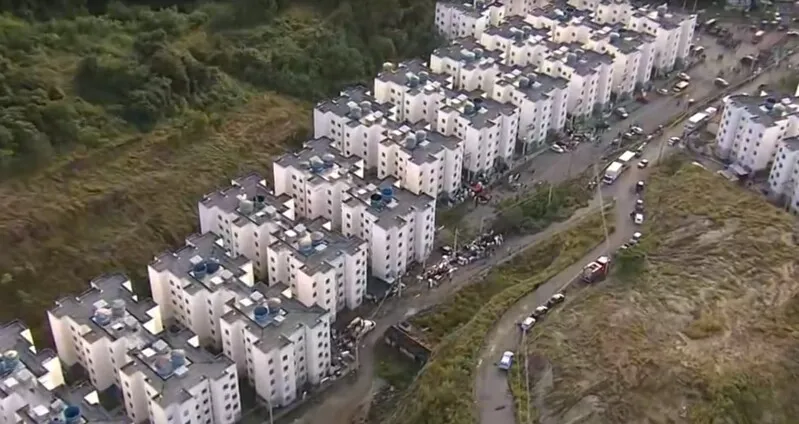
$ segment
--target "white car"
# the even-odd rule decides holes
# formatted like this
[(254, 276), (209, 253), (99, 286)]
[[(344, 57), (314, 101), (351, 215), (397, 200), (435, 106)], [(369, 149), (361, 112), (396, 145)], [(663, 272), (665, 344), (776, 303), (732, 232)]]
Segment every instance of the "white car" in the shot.
[(639, 212), (643, 211), (644, 207), (644, 203), (642, 199), (637, 199), (635, 203), (635, 211)]
[(549, 308), (551, 308), (558, 304), (562, 303), (565, 301), (565, 297), (563, 294), (559, 293), (554, 295), (547, 301), (546, 306)]
[(635, 126), (634, 126), (630, 128), (630, 131), (637, 135), (641, 135), (645, 132), (644, 131), (641, 127)]
[(513, 361), (514, 353), (510, 351), (505, 351), (502, 356), (499, 362), (498, 367), (503, 370), (508, 370), (511, 368)]
[(548, 312), (549, 308), (545, 306), (538, 306), (534, 311), (532, 315), (535, 319), (536, 318), (543, 316)]
[(643, 224), (644, 220), (644, 215), (640, 213), (636, 213), (634, 216), (634, 223), (637, 225), (639, 225)]
[(691, 77), (685, 73), (679, 73), (677, 76), (680, 80), (685, 81), (687, 82), (691, 80)]
[(554, 144), (552, 145), (551, 146), (551, 150), (555, 151), (557, 153), (565, 153), (566, 151), (563, 147), (558, 144)]
[(636, 243), (639, 242), (642, 236), (642, 233), (640, 232), (635, 232), (630, 240)]
[(663, 88), (660, 88), (656, 90), (657, 93), (661, 95), (668, 95), (669, 93), (667, 89)]
[(681, 139), (680, 138), (675, 136), (676, 137), (670, 137), (669, 140), (669, 145), (672, 146), (673, 146), (681, 141)]
[(637, 165), (639, 169), (642, 169), (647, 167), (649, 163), (649, 160), (645, 159), (641, 159), (643, 160), (639, 161), (638, 165)]
[(528, 317), (519, 324), (522, 330), (522, 331), (526, 332), (532, 328), (535, 324), (536, 322), (535, 318), (531, 317)]

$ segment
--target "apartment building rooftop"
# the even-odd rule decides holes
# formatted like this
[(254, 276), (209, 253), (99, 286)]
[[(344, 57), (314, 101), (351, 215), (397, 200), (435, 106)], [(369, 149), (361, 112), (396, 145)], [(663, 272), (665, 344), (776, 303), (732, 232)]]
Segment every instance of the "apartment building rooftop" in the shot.
[(91, 343), (106, 337), (112, 340), (116, 340), (129, 337), (132, 333), (130, 329), (144, 327), (148, 332), (155, 333), (162, 323), (154, 321), (153, 315), (157, 305), (150, 299), (141, 299), (133, 293), (132, 282), (123, 274), (116, 273), (99, 276), (91, 281), (89, 289), (76, 297), (68, 297), (55, 301), (55, 307), (48, 312), (59, 319), (68, 316), (79, 325), (83, 326), (81, 333), (82, 337)]
[(221, 288), (238, 282), (246, 273), (242, 268), (250, 261), (242, 256), (233, 257), (224, 247), (222, 239), (214, 233), (205, 233), (203, 234), (193, 234), (188, 237), (184, 246), (173, 252), (167, 252), (157, 257), (150, 265), (155, 270), (161, 272), (168, 271), (178, 279), (182, 285), (182, 289), (193, 294), (203, 289), (214, 292)]
[(202, 348), (198, 336), (184, 328), (177, 331), (166, 331), (159, 337), (153, 337), (148, 344), (132, 350), (129, 354), (134, 359), (119, 371), (131, 375), (137, 372), (141, 372), (146, 376), (148, 384), (152, 386), (158, 393), (154, 400), (163, 406), (187, 401), (193, 397), (189, 390), (209, 378), (215, 380), (223, 376), (234, 362), (223, 355), (214, 355)]
[(476, 69), (489, 69), (494, 67), (502, 61), (500, 53), (496, 51), (487, 50), (472, 37), (466, 37), (455, 40), (443, 47), (434, 50), (433, 55), (460, 62), (463, 69), (469, 70)]
[(799, 136), (791, 136), (793, 137), (788, 137), (782, 140), (782, 147), (783, 145), (786, 150), (792, 151), (790, 152), (795, 152), (799, 151)]
[(799, 115), (799, 98), (790, 96), (783, 97), (777, 93), (760, 96), (734, 95), (729, 97), (728, 101), (728, 105), (733, 105), (740, 108), (744, 108), (750, 115), (753, 121), (765, 126), (769, 127), (777, 125), (781, 121), (786, 119), (790, 116), (794, 116)]
[(595, 41), (605, 40), (612, 45), (622, 53), (629, 54), (639, 50), (643, 44), (653, 41), (655, 39), (651, 35), (624, 28), (621, 24), (604, 26), (599, 30), (592, 34), (591, 39)]
[(80, 407), (81, 416), (85, 419), (87, 423), (96, 424), (133, 424), (132, 420), (123, 414), (125, 413), (119, 410), (109, 411), (100, 403), (100, 398), (96, 389), (87, 380), (67, 387), (63, 385), (55, 390), (56, 396), (67, 404)]
[(535, 67), (516, 68), (511, 72), (503, 74), (496, 82), (497, 85), (512, 85), (527, 98), (531, 101), (537, 101), (542, 99), (551, 97), (551, 93), (557, 89), (563, 90), (567, 88), (569, 81), (563, 78), (550, 76), (542, 73), (536, 72)]
[(500, 103), (496, 101), (485, 97), (482, 92), (477, 91), (470, 93), (462, 93), (453, 99), (449, 99), (448, 104), (440, 109), (445, 112), (455, 112), (468, 121), (471, 127), (478, 129), (489, 128), (497, 125), (496, 120), (501, 116), (509, 116), (513, 114), (517, 111), (517, 107), (510, 103)]
[(495, 4), (502, 4), (499, 2), (495, 2), (491, 1), (483, 2), (482, 1), (476, 2), (467, 2), (454, 0), (448, 1), (442, 1), (441, 4), (446, 5), (452, 8), (460, 11), (470, 16), (477, 17), (482, 16), (483, 12), (491, 6)]
[(394, 123), (389, 129), (387, 138), (380, 143), (385, 145), (393, 143), (398, 145), (404, 151), (409, 154), (411, 161), (416, 164), (421, 164), (435, 161), (434, 155), (445, 149), (451, 150), (455, 150), (461, 142), (457, 137), (444, 135), (436, 131), (427, 130), (428, 124), (421, 122), (413, 125)]
[(613, 58), (610, 54), (601, 53), (585, 49), (579, 43), (547, 43), (550, 49), (548, 59), (561, 62), (573, 69), (575, 73), (583, 76), (593, 74), (597, 72), (597, 67), (602, 64), (613, 64)]
[(640, 18), (645, 17), (657, 24), (662, 28), (668, 30), (672, 30), (677, 28), (686, 20), (691, 18), (691, 16), (669, 11), (667, 6), (664, 4), (656, 7), (648, 6), (643, 6), (637, 9), (633, 12), (633, 16)]
[(421, 59), (414, 59), (397, 64), (389, 63), (384, 64), (382, 72), (377, 75), (377, 79), (386, 82), (390, 82), (407, 87), (408, 93), (417, 94), (423, 91), (432, 92), (443, 90), (448, 91), (446, 77), (432, 72), (426, 64)]
[(549, 30), (535, 28), (520, 16), (512, 16), (507, 18), (499, 25), (486, 28), (484, 33), (492, 36), (496, 36), (504, 39), (513, 40), (514, 45), (522, 45), (529, 40), (536, 41), (541, 41), (549, 39)]
[(405, 216), (414, 211), (420, 211), (426, 209), (435, 199), (425, 194), (417, 195), (398, 187), (397, 179), (387, 178), (380, 181), (353, 180), (354, 185), (348, 192), (349, 198), (344, 202), (352, 207), (358, 204), (366, 206), (378, 218), (374, 223), (384, 229), (389, 229), (400, 223), (404, 224)]
[(327, 312), (318, 305), (306, 306), (294, 298), (291, 289), (279, 283), (269, 287), (261, 283), (257, 283), (250, 297), (232, 299), (228, 302), (229, 310), (220, 318), (231, 324), (239, 320), (243, 321), (250, 331), (258, 335), (258, 340), (255, 346), (265, 352), (292, 344), (290, 337), (300, 325), (310, 328), (315, 327)]
[(260, 226), (266, 222), (280, 216), (289, 219), (293, 219), (293, 209), (291, 197), (286, 195), (275, 196), (272, 190), (266, 187), (266, 181), (259, 173), (252, 173), (230, 181), (231, 185), (224, 189), (207, 194), (202, 198), (201, 203), (209, 208), (215, 207), (227, 214), (235, 213), (239, 216), (232, 223), (240, 227), (250, 223)]
[(286, 251), (291, 253), (293, 257), (303, 264), (302, 269), (307, 275), (313, 275), (319, 272), (325, 272), (333, 268), (330, 264), (333, 260), (338, 258), (344, 253), (353, 254), (358, 251), (363, 241), (356, 237), (348, 237), (338, 232), (332, 231), (329, 221), (320, 218), (310, 222), (298, 224), (292, 228), (286, 229), (275, 234), (277, 239), (271, 247), (277, 251)]
[(539, 17), (549, 19), (556, 22), (564, 24), (566, 23), (575, 24), (587, 23), (591, 22), (591, 14), (594, 12), (590, 10), (581, 10), (563, 2), (549, 2), (549, 3), (533, 9), (529, 14), (535, 17)]
[(389, 109), (377, 102), (366, 87), (360, 86), (356, 86), (343, 90), (338, 97), (322, 101), (316, 105), (316, 109), (326, 113), (331, 113), (341, 118), (348, 119), (347, 125), (351, 127), (356, 127), (360, 125), (369, 125), (378, 122), (384, 118), (389, 117)]
[(283, 167), (302, 170), (307, 174), (306, 182), (310, 184), (335, 181), (347, 177), (351, 174), (362, 175), (364, 166), (361, 158), (354, 156), (343, 156), (337, 148), (332, 140), (326, 137), (322, 137), (304, 142), (303, 149), (298, 152), (284, 154), (275, 160), (275, 163)]

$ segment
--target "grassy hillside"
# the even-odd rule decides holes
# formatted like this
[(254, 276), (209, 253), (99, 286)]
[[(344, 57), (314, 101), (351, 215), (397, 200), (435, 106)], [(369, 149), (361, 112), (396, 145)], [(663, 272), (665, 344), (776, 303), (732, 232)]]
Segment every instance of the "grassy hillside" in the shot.
[(239, 173), (257, 170), (269, 176), (269, 165), (275, 154), (296, 148), (310, 133), (311, 102), (355, 82), (369, 82), (383, 61), (421, 55), (435, 42), (429, 30), (433, 15), (432, 1), (334, 0), (301, 3), (269, 0), (239, 0), (156, 9), (110, 3), (92, 15), (78, 1), (70, 11), (35, 20), (49, 8), (33, 1), (15, 3), (19, 17), (0, 14), (0, 210), (0, 265), (0, 281), (7, 294), (0, 299), (0, 321), (17, 317), (38, 328), (44, 320), (44, 312), (55, 298), (84, 290), (89, 279), (102, 272), (125, 271), (145, 287), (146, 264), (156, 254), (181, 243), (184, 237), (196, 228), (196, 203), (200, 196), (224, 184)]
[[(574, 295), (568, 303), (536, 329), (529, 345), (533, 407), (543, 422), (596, 423), (641, 423), (648, 422), (699, 423), (793, 423), (799, 414), (796, 402), (799, 365), (795, 356), (799, 345), (799, 264), (792, 217), (767, 204), (758, 196), (694, 165), (660, 170), (650, 180), (644, 200), (651, 218), (645, 227), (643, 246), (619, 257), (616, 278)], [(525, 393), (517, 391), (520, 401), (526, 401)], [(513, 387), (525, 387), (518, 380)]]

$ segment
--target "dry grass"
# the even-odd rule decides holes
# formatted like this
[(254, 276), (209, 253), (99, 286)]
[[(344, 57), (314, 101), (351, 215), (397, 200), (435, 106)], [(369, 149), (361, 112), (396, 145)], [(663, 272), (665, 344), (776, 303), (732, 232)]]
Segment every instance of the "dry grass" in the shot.
[(552, 364), (554, 376), (552, 389), (532, 398), (543, 422), (598, 423), (794, 423), (799, 415), (799, 407), (794, 400), (799, 393), (795, 380), (799, 374), (799, 284), (797, 247), (793, 239), (794, 225), (793, 218), (765, 203), (762, 199), (698, 167), (688, 165), (681, 168), (662, 169), (650, 180), (645, 200), (650, 216), (641, 250), (645, 257), (641, 273), (606, 282), (575, 295), (562, 309), (537, 328), (529, 346), (538, 361)]
[(178, 244), (196, 228), (196, 203), (202, 195), (225, 184), (232, 177), (244, 172), (257, 171), (269, 176), (272, 157), (306, 135), (310, 127), (308, 106), (266, 93), (240, 109), (219, 117), (196, 116), (193, 124), (181, 129), (163, 130), (112, 148), (98, 150), (69, 164), (25, 180), (5, 181), (0, 186), (0, 244), (6, 247), (0, 254), (0, 273), (7, 294), (0, 301), (0, 321), (20, 317), (33, 327), (42, 325), (45, 310), (55, 298), (82, 291), (87, 287), (88, 280), (103, 272), (122, 270), (139, 279), (137, 283), (145, 285), (146, 265), (154, 255)]

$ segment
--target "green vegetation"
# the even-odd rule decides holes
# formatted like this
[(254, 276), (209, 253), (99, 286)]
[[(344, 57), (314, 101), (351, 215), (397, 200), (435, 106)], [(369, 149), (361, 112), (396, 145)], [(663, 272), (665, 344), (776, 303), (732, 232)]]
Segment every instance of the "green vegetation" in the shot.
[(432, 37), (433, 2), (330, 0), (302, 3), (275, 0), (152, 4), (152, 9), (130, 3), (72, 2), (53, 4), (28, 0), (2, 4), (8, 14), (0, 16), (0, 201), (4, 212), (0, 220), (0, 243), (10, 247), (0, 254), (0, 280), (7, 294), (0, 303), (2, 320), (18, 317), (40, 331), (45, 309), (58, 297), (83, 291), (90, 279), (103, 272), (124, 271), (136, 280), (137, 288), (146, 288), (146, 263), (156, 254), (177, 245), (196, 228), (196, 203), (202, 195), (225, 184), (238, 174), (255, 170), (270, 176), (269, 165), (276, 154), (295, 148), (310, 132), (310, 104), (315, 100), (354, 82), (369, 82), (383, 61), (424, 55), (435, 42)]
[(795, 354), (799, 346), (799, 269), (794, 218), (764, 202), (763, 198), (699, 167), (673, 161), (650, 177), (645, 198), (649, 218), (643, 229), (644, 238), (634, 257), (634, 270), (611, 279), (572, 295), (566, 304), (535, 329), (527, 347), (532, 362), (552, 368), (552, 386), (537, 387), (541, 372), (530, 372), (531, 401), (525, 397), (525, 381), (519, 373), (512, 375), (511, 387), (522, 409), (535, 405), (536, 413), (552, 421), (626, 423), (645, 417), (652, 422), (733, 423), (792, 423), (799, 412), (795, 399), (799, 392), (795, 383), (799, 370)]
[[(436, 309), (442, 312), (436, 317), (427, 316), (428, 321), (448, 328), (449, 336), (442, 338), (438, 330), (440, 341), (431, 358), (400, 403), (392, 417), (384, 422), (391, 424), (418, 423), (434, 424), (455, 423), (463, 424), (475, 422), (472, 393), (475, 367), (486, 335), (505, 311), (520, 299), (582, 257), (604, 237), (599, 213), (585, 218), (576, 226), (530, 248), (510, 263), (497, 267), (487, 281), (503, 285), (504, 289), (480, 300), (479, 307), (475, 306), (474, 295), (458, 295)], [(458, 308), (470, 311), (468, 318), (457, 312)]]
[(499, 204), (500, 211), (495, 220), (493, 226), (496, 231), (503, 233), (535, 233), (541, 231), (553, 222), (565, 220), (576, 210), (587, 205), (593, 194), (593, 190), (588, 187), (591, 177), (590, 173), (585, 173), (565, 184), (556, 185), (544, 184), (537, 187), (532, 193), (505, 200)]

